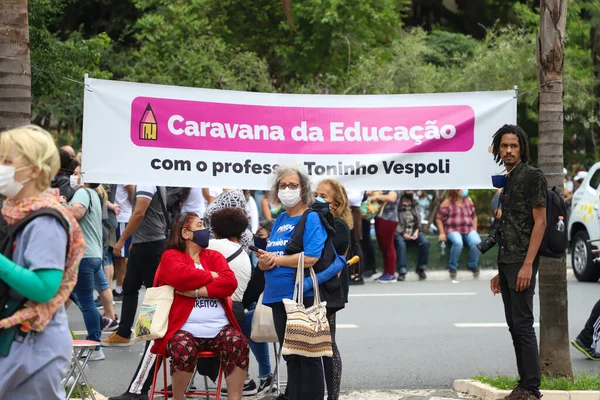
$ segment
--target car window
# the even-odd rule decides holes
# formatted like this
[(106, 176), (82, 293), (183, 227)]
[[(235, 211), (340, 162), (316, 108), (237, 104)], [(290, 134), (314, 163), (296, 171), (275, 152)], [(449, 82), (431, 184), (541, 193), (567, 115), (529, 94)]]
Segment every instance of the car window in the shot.
[(592, 177), (589, 182), (589, 184), (592, 188), (597, 189), (600, 187), (600, 169), (596, 171)]

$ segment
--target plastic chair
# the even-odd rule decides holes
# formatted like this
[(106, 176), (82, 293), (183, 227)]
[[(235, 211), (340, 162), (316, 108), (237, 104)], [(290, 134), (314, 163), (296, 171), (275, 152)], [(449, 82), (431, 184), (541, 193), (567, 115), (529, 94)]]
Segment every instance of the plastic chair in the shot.
[[(167, 400), (169, 396), (173, 394), (172, 390), (168, 390), (167, 377), (167, 368), (166, 357), (159, 355), (156, 358), (155, 370), (149, 398), (150, 400), (154, 400), (154, 394), (163, 395), (165, 400)], [(206, 398), (215, 397), (216, 400), (220, 400), (221, 394), (223, 375), (223, 370), (221, 365), (219, 371), (216, 391), (209, 391), (207, 384), (204, 391), (190, 390), (191, 383), (197, 371), (195, 371), (185, 393), (186, 396), (206, 396)], [(160, 390), (156, 390), (156, 387), (158, 375), (161, 365), (162, 360), (164, 386), (164, 389)], [(214, 358), (218, 357), (216, 353), (208, 351), (203, 351), (198, 354), (198, 358)]]
[[(96, 347), (102, 344), (99, 342), (84, 340), (73, 340), (73, 354), (71, 367), (64, 382), (67, 386), (71, 377), (75, 378), (67, 394), (66, 399), (70, 399), (76, 387), (77, 387), (82, 399), (86, 399), (86, 396), (83, 390), (83, 386), (87, 387), (92, 400), (96, 400), (96, 399), (89, 381), (85, 374), (84, 370), (92, 354)], [(87, 355), (84, 354), (87, 349)]]

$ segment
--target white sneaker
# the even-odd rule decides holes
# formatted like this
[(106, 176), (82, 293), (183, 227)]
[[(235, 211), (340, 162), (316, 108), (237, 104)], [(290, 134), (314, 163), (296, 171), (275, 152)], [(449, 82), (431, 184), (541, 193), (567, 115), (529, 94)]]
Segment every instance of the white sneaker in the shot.
[[(89, 361), (98, 361), (103, 360), (105, 359), (105, 355), (103, 352), (102, 348), (97, 349), (99, 350), (94, 350), (89, 358)], [(88, 357), (87, 356), (90, 350), (86, 349), (83, 354), (82, 358)]]

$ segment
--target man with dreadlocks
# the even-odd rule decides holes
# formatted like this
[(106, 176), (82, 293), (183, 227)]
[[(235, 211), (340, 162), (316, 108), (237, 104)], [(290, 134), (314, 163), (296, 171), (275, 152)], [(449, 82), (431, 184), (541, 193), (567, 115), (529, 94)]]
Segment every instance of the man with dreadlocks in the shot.
[(547, 183), (541, 171), (528, 165), (530, 158), (527, 135), (521, 127), (512, 125), (505, 125), (493, 135), (493, 154), (497, 163), (506, 167), (507, 175), (493, 180), (496, 187), (502, 187), (500, 205), (502, 212), (497, 240), (500, 246), (498, 257), (498, 273), (491, 281), (491, 289), (494, 294), (501, 294), (504, 305), (506, 320), (511, 334), (516, 355), (518, 372), (520, 377), (519, 384), (505, 400), (535, 400), (541, 397), (539, 389), (541, 377), (538, 346), (534, 328), (533, 303), (539, 260), (538, 251), (545, 232)]

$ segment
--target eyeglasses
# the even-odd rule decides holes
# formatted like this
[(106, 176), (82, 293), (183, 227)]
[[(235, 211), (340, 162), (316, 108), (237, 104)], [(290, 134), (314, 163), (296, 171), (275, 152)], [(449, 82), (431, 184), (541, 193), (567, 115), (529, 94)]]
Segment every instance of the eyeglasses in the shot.
[(278, 186), (279, 190), (284, 190), (288, 188), (292, 190), (295, 190), (299, 188), (300, 186), (299, 184), (295, 183), (290, 183), (288, 184), (284, 183), (280, 183)]

